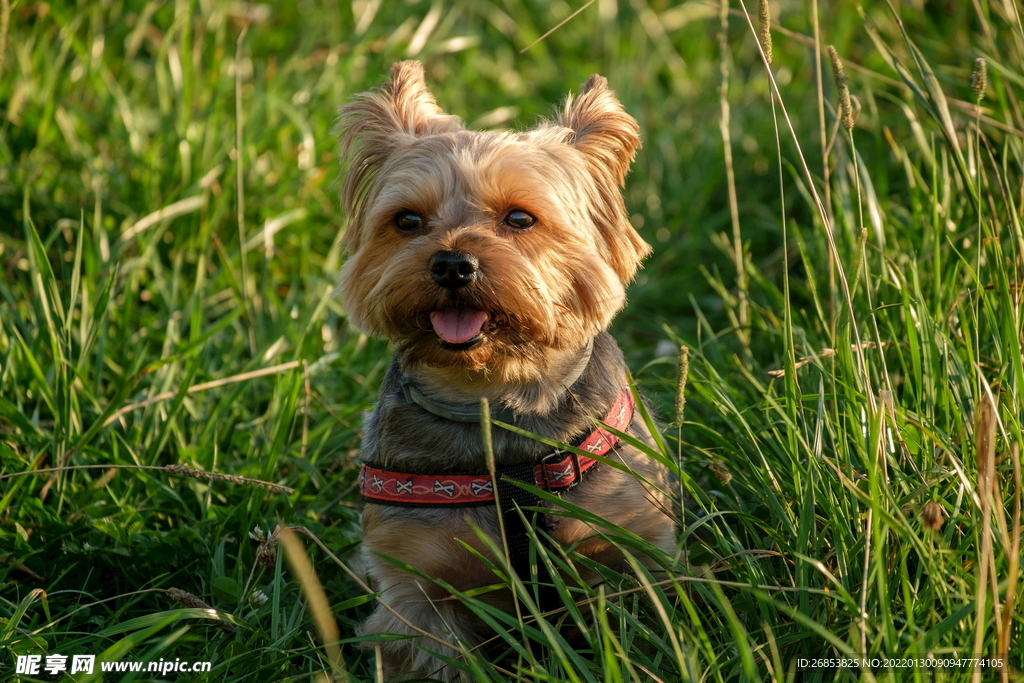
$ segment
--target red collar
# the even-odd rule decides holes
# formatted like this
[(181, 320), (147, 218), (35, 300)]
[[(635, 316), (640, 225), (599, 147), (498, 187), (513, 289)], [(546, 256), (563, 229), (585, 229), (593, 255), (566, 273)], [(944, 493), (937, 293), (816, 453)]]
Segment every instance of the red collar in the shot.
[[(487, 503), (495, 500), (492, 481), (489, 473), (456, 475), (409, 474), (382, 470), (363, 464), (359, 477), (360, 492), (367, 502), (379, 504), (427, 506), (455, 506)], [(566, 490), (578, 484), (585, 472), (598, 462), (592, 458), (570, 452), (561, 460), (554, 461), (555, 457), (566, 452), (556, 449), (534, 466), (534, 483), (539, 488), (551, 491)], [(624, 432), (632, 421), (636, 405), (628, 385), (622, 390), (603, 421), (617, 431)], [(602, 457), (615, 446), (620, 438), (598, 426), (577, 448)]]

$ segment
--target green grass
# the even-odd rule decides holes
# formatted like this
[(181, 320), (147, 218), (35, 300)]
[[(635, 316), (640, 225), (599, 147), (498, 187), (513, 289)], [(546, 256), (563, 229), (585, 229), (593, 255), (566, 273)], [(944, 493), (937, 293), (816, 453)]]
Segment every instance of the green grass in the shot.
[[(341, 260), (334, 113), (351, 95), (381, 83), (393, 60), (423, 59), (440, 105), (477, 126), (528, 126), (592, 73), (603, 73), (641, 126), (644, 144), (625, 191), (630, 212), (655, 249), (613, 329), (665, 429), (662, 454), (680, 474), (682, 557), (663, 559), (673, 581), (615, 576), (593, 589), (566, 572), (558, 586), (567, 608), (539, 616), (524, 592), (524, 618), (490, 611), (474, 594), (458, 597), (496, 627), (501, 635), (462, 663), (477, 681), (498, 681), (514, 670), (522, 681), (970, 680), (971, 668), (797, 670), (797, 658), (862, 653), (899, 658), (1006, 656), (1006, 668), (981, 671), (980, 680), (1019, 680), (1024, 669), (1020, 575), (1024, 226), (1024, 29), (1003, 1), (944, 3), (819, 3), (825, 91), (819, 105), (810, 4), (773, 3), (775, 99), (753, 35), (735, 2), (724, 39), (738, 223), (731, 216), (721, 120), (718, 4), (600, 0), (523, 54), (523, 49), (580, 6), (542, 0), (303, 2), (256, 6), (246, 28), (244, 4), (216, 2), (111, 2), (13, 3), (0, 87), (0, 653), (0, 680), (56, 680), (13, 674), (16, 654), (93, 654), (108, 658), (211, 660), (211, 674), (180, 674), (180, 681), (306, 680), (326, 670), (339, 680), (374, 681), (373, 649), (357, 647), (352, 638), (371, 601), (325, 551), (350, 562), (359, 539), (355, 457), (362, 413), (374, 402), (388, 347), (350, 328), (332, 292)], [(337, 663), (282, 552), (257, 552), (276, 525), (304, 527), (324, 545), (304, 539), (342, 637)], [(839, 49), (860, 111), (852, 134), (836, 123), (836, 94), (824, 45)], [(292, 493), (167, 471), (172, 464), (281, 484)], [(969, 76), (976, 56), (988, 59), (989, 85), (977, 110)], [(690, 349), (684, 415), (677, 415), (677, 348)], [(541, 549), (544, 560), (567, 569), (572, 553)], [(174, 601), (186, 590), (217, 610)], [(104, 680), (155, 680), (145, 674), (108, 674)], [(645, 549), (642, 541), (618, 533), (623, 548)], [(745, 278), (736, 277), (736, 229)], [(80, 469), (12, 476), (67, 465)]]

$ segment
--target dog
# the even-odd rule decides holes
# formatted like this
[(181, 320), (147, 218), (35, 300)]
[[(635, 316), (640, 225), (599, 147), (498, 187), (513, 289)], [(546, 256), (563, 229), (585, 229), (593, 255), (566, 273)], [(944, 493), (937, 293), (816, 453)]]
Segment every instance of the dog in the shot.
[[(666, 467), (597, 424), (601, 421), (650, 445), (654, 441), (635, 408), (621, 351), (606, 330), (626, 301), (625, 289), (650, 249), (630, 223), (620, 191), (640, 143), (639, 127), (599, 75), (587, 79), (576, 97), (569, 96), (557, 118), (523, 132), (470, 131), (459, 118), (445, 113), (427, 88), (421, 63), (405, 60), (392, 66), (389, 82), (341, 107), (339, 125), (344, 172), (342, 200), (349, 222), (343, 242), (349, 255), (341, 271), (339, 290), (347, 316), (353, 325), (393, 343), (394, 357), (384, 378), (378, 404), (365, 420), (360, 488), (366, 502), (363, 514), (364, 560), (373, 584), (391, 609), (380, 606), (361, 626), (361, 633), (433, 634), (379, 643), (385, 678), (397, 681), (415, 673), (454, 682), (461, 674), (434, 654), (456, 658), (460, 648), (478, 644), (489, 629), (429, 576), (460, 591), (496, 584), (495, 573), (468, 548), (496, 560), (474, 529), (483, 530), (499, 549), (507, 542), (515, 571), (528, 581), (529, 534), (519, 510), (542, 502), (514, 482), (536, 485), (635, 534), (670, 554), (677, 548)], [(553, 541), (608, 566), (629, 569), (619, 549), (582, 521), (549, 513), (535, 522)], [(492, 418), (624, 464), (627, 472), (501, 428), (493, 428), (493, 451), (498, 473), (496, 493), (485, 460), (479, 415), (483, 397), (492, 405)], [(479, 597), (510, 611), (515, 607), (511, 591), (495, 591)], [(600, 577), (580, 569), (592, 584)], [(416, 570), (406, 571), (384, 556)]]

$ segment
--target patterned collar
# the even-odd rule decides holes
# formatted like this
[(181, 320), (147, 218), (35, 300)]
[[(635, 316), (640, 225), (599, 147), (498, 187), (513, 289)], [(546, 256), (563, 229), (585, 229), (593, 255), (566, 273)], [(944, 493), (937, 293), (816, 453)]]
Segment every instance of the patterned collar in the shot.
[[(388, 505), (424, 506), (428, 507), (474, 505), (493, 503), (495, 497), (492, 478), (488, 473), (447, 475), (415, 474), (388, 471), (364, 463), (359, 476), (360, 491), (367, 502)], [(533, 466), (533, 484), (548, 491), (564, 491), (580, 483), (583, 474), (598, 462), (593, 458), (573, 452), (556, 449)], [(625, 432), (631, 423), (635, 412), (635, 400), (627, 385), (621, 391), (602, 422), (619, 432)], [(615, 435), (598, 425), (575, 449), (599, 456), (607, 454), (620, 439)], [(501, 479), (503, 470), (499, 468), (497, 476)]]

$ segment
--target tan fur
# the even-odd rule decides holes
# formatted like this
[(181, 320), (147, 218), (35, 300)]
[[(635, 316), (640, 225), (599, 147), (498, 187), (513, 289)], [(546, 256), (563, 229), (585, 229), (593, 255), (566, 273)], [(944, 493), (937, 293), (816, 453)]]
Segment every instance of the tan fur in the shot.
[[(348, 163), (342, 198), (350, 220), (345, 242), (350, 255), (341, 273), (340, 293), (350, 321), (369, 333), (392, 340), (397, 354), (376, 411), (368, 418), (363, 459), (403, 471), (484, 470), (478, 427), (446, 422), (404, 402), (396, 380), (403, 374), (436, 400), (473, 406), (481, 397), (515, 410), (523, 428), (566, 441), (590, 430), (589, 418), (601, 419), (625, 380), (621, 354), (604, 331), (625, 302), (625, 289), (649, 248), (629, 222), (620, 190), (640, 142), (637, 123), (626, 113), (602, 77), (592, 76), (555, 119), (524, 132), (474, 132), (440, 109), (425, 85), (423, 67), (414, 61), (394, 65), (389, 84), (359, 97), (341, 110), (341, 141)], [(459, 541), (488, 554), (468, 522), (485, 530), (500, 544), (493, 507), (434, 509), (366, 505), (363, 519), (367, 567), (383, 598), (412, 623), (455, 644), (474, 644), (486, 629), (435, 584), (414, 577), (375, 555), (385, 554), (463, 590), (495, 583), (495, 577)], [(676, 532), (665, 512), (668, 473), (638, 450), (619, 445), (612, 454), (654, 485), (646, 486), (628, 474), (605, 466), (563, 496), (671, 552)], [(458, 349), (440, 343), (430, 313), (452, 308), (485, 311), (488, 317), (474, 346)], [(607, 564), (622, 564), (620, 553), (582, 522), (550, 515), (555, 540)], [(389, 677), (439, 670), (440, 662), (416, 645), (436, 650), (438, 645), (419, 639), (382, 643), (384, 670)], [(467, 287), (453, 291), (432, 283), (428, 265), (435, 254), (446, 251), (472, 254), (479, 262), (479, 278)], [(535, 460), (546, 451), (537, 443), (497, 429), (495, 447), (499, 465)], [(364, 624), (362, 632), (413, 632), (382, 608)], [(409, 234), (396, 227), (396, 215), (408, 210), (424, 218), (424, 227)], [(514, 210), (525, 211), (537, 220), (528, 230), (517, 230), (503, 221)], [(594, 351), (585, 373), (567, 390), (570, 375), (592, 344)], [(486, 597), (505, 610), (513, 606), (507, 591)], [(649, 443), (650, 435), (635, 422), (630, 432)], [(445, 668), (434, 675), (456, 681), (458, 672)]]

